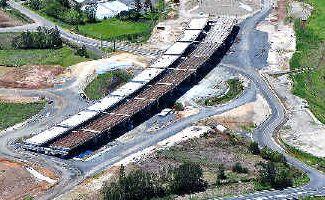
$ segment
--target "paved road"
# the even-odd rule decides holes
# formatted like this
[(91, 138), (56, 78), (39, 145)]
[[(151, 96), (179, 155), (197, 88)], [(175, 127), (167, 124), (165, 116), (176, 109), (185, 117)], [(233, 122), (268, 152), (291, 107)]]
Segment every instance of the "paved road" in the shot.
[[(22, 6), (21, 2), (17, 2), (13, 0), (9, 0), (8, 2), (11, 7), (19, 11), (34, 21), (34, 23), (27, 25), (20, 26), (16, 27), (0, 28), (0, 32), (19, 32), (29, 30), (35, 30), (39, 26), (55, 27), (56, 25), (52, 22), (23, 6)], [(113, 42), (102, 41), (90, 38), (70, 32), (62, 28), (58, 27), (62, 38), (70, 42), (80, 45), (84, 45), (91, 49), (97, 49), (101, 47), (107, 48), (108, 47), (113, 47)], [(146, 56), (155, 57), (161, 54), (162, 51), (145, 48), (137, 45), (130, 44), (119, 42), (115, 44), (117, 50), (119, 50), (133, 53)]]
[[(44, 95), (50, 98), (55, 98), (56, 95), (61, 95), (52, 106), (46, 109), (52, 110), (59, 109), (45, 118), (41, 117), (24, 128), (2, 136), (0, 138), (0, 148), (2, 151), (1, 155), (19, 159), (43, 161), (46, 166), (54, 165), (57, 170), (63, 172), (63, 177), (59, 185), (46, 193), (42, 198), (49, 199), (71, 188), (82, 180), (84, 176), (88, 176), (98, 172), (131, 154), (151, 146), (198, 120), (203, 119), (209, 116), (221, 113), (251, 101), (254, 97), (256, 89), (262, 94), (270, 106), (273, 114), (260, 126), (256, 130), (254, 134), (254, 138), (262, 146), (268, 146), (273, 149), (284, 153), (283, 149), (273, 140), (273, 134), (275, 130), (282, 122), (285, 115), (285, 111), (276, 96), (261, 77), (257, 70), (252, 67), (252, 60), (251, 51), (254, 47), (250, 40), (252, 32), (258, 22), (268, 14), (270, 6), (266, 0), (265, 6), (261, 12), (246, 20), (241, 26), (240, 38), (241, 42), (236, 45), (234, 54), (226, 56), (227, 61), (221, 64), (244, 75), (251, 81), (251, 87), (239, 98), (225, 105), (215, 108), (207, 108), (203, 109), (197, 114), (181, 120), (165, 129), (161, 129), (155, 136), (149, 139), (145, 136), (141, 137), (129, 143), (123, 144), (122, 148), (116, 148), (90, 162), (77, 162), (70, 160), (67, 161), (56, 158), (43, 155), (33, 154), (28, 152), (18, 153), (12, 149), (8, 148), (7, 144), (13, 138), (28, 134), (30, 129), (45, 128), (48, 122), (53, 120), (53, 124), (70, 106), (77, 104), (86, 104), (75, 100), (68, 90), (62, 89), (56, 92), (48, 91), (44, 91)], [(234, 197), (230, 199), (280, 199), (310, 194), (324, 194), (324, 175), (289, 156), (285, 154), (289, 163), (307, 172), (312, 181), (306, 186), (298, 188), (289, 188), (285, 190), (277, 191), (268, 191)], [(85, 42), (89, 43), (94, 40), (88, 38)], [(15, 5), (18, 5), (20, 9), (25, 9), (16, 3), (10, 2)], [(64, 102), (59, 103), (62, 97)], [(67, 33), (69, 38), (71, 33)], [(54, 113), (59, 114), (56, 117)]]
[(233, 59), (233, 65), (225, 64), (226, 66), (239, 69), (246, 76), (257, 85), (258, 89), (270, 106), (272, 113), (269, 118), (253, 132), (254, 140), (258, 142), (261, 147), (267, 146), (276, 151), (283, 153), (289, 163), (307, 173), (311, 180), (309, 184), (303, 187), (278, 191), (272, 191), (261, 193), (248, 194), (240, 197), (230, 198), (231, 199), (282, 199), (296, 197), (313, 193), (325, 194), (325, 178), (324, 174), (308, 166), (285, 153), (284, 149), (277, 144), (273, 137), (277, 127), (279, 127), (285, 118), (285, 110), (275, 93), (263, 79), (258, 72), (252, 65), (252, 57), (251, 52), (254, 46), (251, 42), (250, 38), (252, 38), (252, 31), (256, 28), (256, 24), (268, 14), (271, 6), (268, 1), (264, 1), (264, 6), (261, 12), (246, 20), (242, 26), (239, 34), (240, 42), (235, 49), (236, 54), (232, 55)]

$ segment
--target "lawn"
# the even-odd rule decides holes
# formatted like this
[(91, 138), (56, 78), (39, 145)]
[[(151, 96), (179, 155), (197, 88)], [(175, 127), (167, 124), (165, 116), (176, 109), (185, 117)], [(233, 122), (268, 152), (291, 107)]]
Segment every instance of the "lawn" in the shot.
[(0, 101), (0, 130), (5, 129), (16, 124), (24, 121), (41, 111), (44, 107), (45, 106), (45, 102), (31, 103), (23, 104), (17, 103), (1, 103)]
[(131, 74), (125, 71), (121, 70), (116, 70), (118, 71), (113, 71), (102, 74), (100, 74), (86, 87), (85, 92), (86, 96), (90, 99), (99, 99), (105, 96), (110, 92), (117, 88), (118, 87), (122, 84), (128, 82), (128, 81), (132, 76)]
[(88, 60), (86, 58), (75, 55), (74, 51), (70, 48), (65, 46), (65, 47), (58, 49), (32, 49), (26, 50), (20, 49), (16, 49), (0, 50), (0, 65), (9, 66), (20, 66), (29, 64), (30, 65), (60, 65), (65, 67), (81, 62)]
[(295, 21), (295, 28), (297, 39), (297, 49), (290, 62), (291, 69), (295, 69), (305, 67), (315, 68), (312, 71), (291, 75), (293, 82), (293, 93), (307, 100), (310, 108), (314, 115), (323, 123), (325, 123), (325, 62), (324, 58), (325, 48), (325, 1), (321, 0), (309, 0), (304, 2), (311, 3), (315, 10), (309, 19), (305, 28), (301, 27), (299, 19)]
[(96, 23), (91, 23), (79, 26), (78, 28), (80, 33), (87, 36), (94, 38), (105, 40), (113, 40), (115, 39), (120, 40), (124, 40), (137, 41), (135, 40), (144, 41), (149, 38), (152, 28), (151, 23), (139, 22), (123, 21), (116, 19), (109, 19)]

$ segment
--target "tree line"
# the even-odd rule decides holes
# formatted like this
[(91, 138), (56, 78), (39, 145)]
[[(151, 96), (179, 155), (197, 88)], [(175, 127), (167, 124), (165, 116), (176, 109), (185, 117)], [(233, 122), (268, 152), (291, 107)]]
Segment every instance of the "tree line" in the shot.
[(22, 33), (13, 39), (12, 45), (14, 48), (21, 49), (52, 49), (61, 48), (63, 44), (62, 40), (60, 36), (60, 33), (57, 27), (53, 28), (42, 27), (38, 27), (36, 31), (35, 32), (27, 31)]
[(143, 200), (155, 198), (162, 197), (172, 194), (178, 194), (178, 195), (202, 191), (206, 190), (207, 184), (202, 178), (203, 174), (202, 168), (198, 164), (192, 163), (184, 163), (177, 168), (168, 171), (166, 177), (160, 177), (148, 172), (145, 172), (141, 170), (136, 170), (132, 171), (127, 175), (125, 174), (125, 170), (123, 165), (121, 166), (118, 181), (110, 183), (105, 185), (102, 190), (103, 198), (106, 200)]

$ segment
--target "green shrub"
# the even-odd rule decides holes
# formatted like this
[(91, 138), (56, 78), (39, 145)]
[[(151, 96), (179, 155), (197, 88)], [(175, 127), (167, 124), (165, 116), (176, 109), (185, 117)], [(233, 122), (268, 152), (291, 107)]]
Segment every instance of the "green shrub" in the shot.
[(232, 172), (241, 173), (248, 173), (248, 169), (247, 168), (242, 166), (238, 161), (237, 164), (236, 162), (232, 169), (234, 171)]
[(0, 7), (3, 8), (7, 7), (8, 5), (7, 0), (0, 0)]
[(259, 172), (259, 176), (258, 181), (263, 185), (268, 185), (276, 189), (284, 189), (284, 188), (293, 186), (293, 174), (291, 171), (289, 166), (283, 163), (277, 163), (270, 161), (266, 163), (260, 163), (261, 168)]
[(257, 142), (253, 141), (252, 141), (249, 146), (249, 150), (252, 154), (256, 155), (260, 154), (260, 150)]
[(280, 162), (285, 163), (286, 161), (285, 157), (280, 153), (276, 151), (274, 151), (267, 147), (264, 147), (261, 151), (260, 155), (265, 159), (273, 162)]
[(172, 193), (179, 194), (183, 194), (197, 192), (206, 190), (207, 184), (202, 178), (203, 174), (202, 168), (198, 164), (192, 163), (186, 163), (181, 165), (180, 164), (179, 168), (174, 169), (172, 173), (172, 179), (170, 189)]
[(124, 168), (122, 165), (120, 172), (119, 180), (117, 182), (113, 182), (104, 186), (102, 190), (103, 198), (105, 200), (139, 200), (150, 199), (156, 197), (160, 197), (164, 195), (164, 191), (162, 187), (155, 177), (151, 174), (144, 172), (140, 170), (131, 171), (128, 175), (125, 175)]
[(174, 109), (177, 111), (183, 111), (184, 109), (184, 107), (182, 103), (178, 102), (177, 101), (174, 105)]

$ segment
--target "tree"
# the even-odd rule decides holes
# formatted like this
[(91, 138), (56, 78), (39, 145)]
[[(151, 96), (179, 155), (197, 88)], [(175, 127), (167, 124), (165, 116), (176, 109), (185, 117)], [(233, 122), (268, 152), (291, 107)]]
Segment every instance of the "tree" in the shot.
[(206, 182), (202, 179), (203, 173), (202, 169), (199, 164), (191, 163), (184, 163), (177, 168), (172, 171), (171, 191), (176, 194), (183, 194), (196, 192), (205, 190), (207, 185)]
[(151, 0), (145, 0), (144, 3), (144, 7), (147, 12), (149, 11), (152, 12), (153, 10), (153, 6)]
[(43, 5), (41, 0), (30, 0), (28, 4), (33, 10), (38, 10), (42, 9)]
[(83, 21), (82, 15), (79, 11), (72, 9), (67, 10), (69, 11), (63, 12), (62, 13), (64, 16), (61, 17), (64, 18), (64, 21), (69, 24), (73, 25), (77, 25), (82, 23)]
[(7, 0), (0, 0), (0, 7), (3, 8), (7, 7), (8, 5)]
[(125, 170), (123, 164), (120, 169), (119, 180), (116, 182), (111, 183), (105, 186), (102, 191), (105, 200), (137, 200), (150, 199), (156, 197), (160, 197), (164, 195), (164, 191), (158, 182), (152, 174), (138, 170), (132, 171), (127, 175), (125, 175)]
[(238, 161), (237, 164), (236, 162), (232, 169), (234, 171), (232, 172), (241, 173), (248, 173), (248, 169), (247, 168), (242, 166)]
[(177, 111), (183, 111), (184, 110), (184, 106), (181, 104), (183, 103), (177, 102), (174, 104), (174, 109)]
[(137, 21), (139, 18), (140, 18), (142, 10), (142, 4), (141, 0), (134, 0), (134, 7), (136, 16), (135, 17)]
[(256, 155), (260, 154), (260, 150), (258, 144), (259, 143), (252, 141), (254, 142), (251, 142), (249, 146), (249, 150), (252, 154)]
[(267, 147), (265, 147), (261, 150), (260, 154), (262, 157), (263, 158), (270, 161), (275, 162), (286, 162), (286, 160), (284, 156), (282, 154)]
[(39, 27), (38, 26), (37, 31), (33, 32), (27, 31), (22, 33), (16, 37), (13, 41), (13, 46), (14, 48), (27, 49), (38, 49), (57, 48), (61, 48), (63, 44), (62, 40), (60, 36), (60, 33), (57, 27), (55, 28)]
[(98, 4), (96, 3), (90, 3), (92, 4), (88, 4), (85, 8), (85, 11), (87, 18), (89, 22), (96, 22), (96, 15)]
[(89, 55), (87, 49), (85, 45), (84, 45), (80, 48), (78, 48), (76, 54), (82, 57), (89, 58)]
[(225, 173), (225, 167), (222, 163), (220, 166), (219, 164), (218, 170), (217, 177), (219, 180), (223, 180), (227, 179), (227, 177)]
[(262, 167), (259, 172), (259, 177), (258, 179), (260, 183), (264, 185), (268, 185), (276, 189), (281, 189), (292, 186), (293, 184), (293, 174), (287, 164), (281, 163), (277, 163), (270, 161), (266, 163), (261, 163), (260, 166)]

